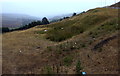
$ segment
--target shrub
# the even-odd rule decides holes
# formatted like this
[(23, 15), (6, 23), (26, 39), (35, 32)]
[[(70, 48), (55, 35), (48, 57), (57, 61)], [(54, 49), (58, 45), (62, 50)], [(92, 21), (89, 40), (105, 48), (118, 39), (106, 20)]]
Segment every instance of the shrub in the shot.
[(5, 33), (5, 32), (9, 32), (10, 31), (8, 27), (2, 27), (1, 29), (0, 27), (0, 32)]
[(26, 25), (13, 29), (9, 30), (12, 31), (23, 30), (31, 28), (38, 25), (42, 25), (42, 22), (40, 21), (34, 21)]
[(78, 14), (74, 13), (73, 14), (72, 16), (76, 16)]
[(46, 66), (45, 69), (45, 73), (48, 74), (53, 74), (52, 68), (50, 66)]
[(81, 74), (81, 71), (82, 69), (80, 61), (78, 59), (76, 66), (76, 72), (77, 74)]
[(82, 42), (81, 47), (85, 48), (83, 47), (85, 47), (87, 46), (83, 43)]
[(94, 33), (90, 31), (89, 34), (90, 35), (92, 35)]
[(66, 56), (63, 60), (65, 66), (70, 66), (73, 60), (74, 59), (70, 56)]

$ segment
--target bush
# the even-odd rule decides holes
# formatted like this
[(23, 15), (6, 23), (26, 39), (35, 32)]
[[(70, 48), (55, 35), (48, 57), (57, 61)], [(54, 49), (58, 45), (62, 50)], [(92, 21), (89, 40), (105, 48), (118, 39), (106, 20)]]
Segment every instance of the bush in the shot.
[(2, 27), (1, 29), (0, 27), (0, 32), (5, 33), (5, 32), (9, 32), (10, 31), (8, 27)]
[(38, 25), (42, 25), (42, 22), (40, 21), (34, 21), (26, 25), (13, 29), (9, 30), (12, 31), (23, 30), (31, 28)]
[(63, 60), (65, 66), (70, 66), (73, 60), (74, 59), (70, 56), (66, 56)]
[(78, 14), (74, 13), (73, 14), (72, 16), (76, 16)]
[(45, 73), (48, 74), (53, 74), (52, 68), (50, 66), (46, 66), (45, 69)]
[(76, 66), (76, 72), (77, 74), (81, 74), (81, 71), (82, 69), (80, 61), (78, 59)]
[(84, 47), (82, 48), (86, 47), (85, 43), (83, 43), (82, 42), (81, 47)]

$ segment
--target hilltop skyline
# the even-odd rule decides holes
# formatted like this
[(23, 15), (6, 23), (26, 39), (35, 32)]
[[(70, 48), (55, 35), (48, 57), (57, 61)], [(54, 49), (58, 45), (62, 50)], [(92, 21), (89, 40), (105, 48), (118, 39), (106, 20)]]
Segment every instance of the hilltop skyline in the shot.
[(82, 0), (83, 1), (77, 0), (56, 0), (58, 1), (54, 0), (2, 0), (0, 3), (2, 3), (2, 13), (10, 13), (25, 14), (37, 17), (42, 17), (47, 16), (45, 17), (50, 17), (63, 14), (67, 14), (75, 12), (80, 12), (85, 11), (92, 8), (101, 7), (107, 6), (116, 3), (114, 2), (118, 2), (118, 0), (96, 0), (98, 1), (94, 0), (89, 1), (85, 0), (84, 1)]

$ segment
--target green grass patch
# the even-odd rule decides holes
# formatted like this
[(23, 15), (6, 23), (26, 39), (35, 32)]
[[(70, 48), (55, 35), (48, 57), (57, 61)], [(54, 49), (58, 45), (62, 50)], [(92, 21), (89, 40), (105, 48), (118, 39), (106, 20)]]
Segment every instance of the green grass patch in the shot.
[(47, 32), (45, 30), (41, 30), (39, 31), (35, 31), (36, 34), (45, 34)]
[(119, 28), (116, 21), (117, 19), (118, 18), (113, 18), (115, 19), (112, 19), (108, 21), (103, 24), (101, 24), (101, 25), (96, 27), (96, 28), (89, 32), (89, 35), (93, 38), (97, 38), (104, 35), (109, 33), (109, 34), (114, 32), (118, 30)]
[(82, 27), (78, 26), (68, 26), (70, 27), (65, 28), (67, 27), (63, 28), (62, 27), (60, 28), (56, 28), (51, 30), (47, 32), (46, 38), (52, 41), (54, 41), (59, 42), (67, 39), (72, 37), (73, 36), (84, 32), (84, 29)]
[(50, 25), (47, 27), (51, 27), (51, 31), (50, 29), (46, 34), (46, 39), (48, 39), (52, 41), (58, 42), (63, 41), (77, 35), (82, 33), (93, 28), (95, 26), (101, 23), (109, 18), (110, 18), (110, 16), (104, 15), (93, 13), (94, 12), (98, 12), (98, 9), (93, 10), (90, 14), (85, 15), (81, 15), (75, 19), (71, 20), (68, 19), (67, 21), (67, 19), (63, 21)]
[(54, 73), (51, 67), (52, 66), (45, 66), (44, 70), (45, 74), (53, 74)]
[(78, 60), (76, 64), (76, 74), (81, 74), (82, 67), (81, 66), (81, 62)]
[(63, 64), (66, 66), (70, 66), (71, 65), (73, 61), (73, 57), (71, 56), (66, 56), (63, 60)]

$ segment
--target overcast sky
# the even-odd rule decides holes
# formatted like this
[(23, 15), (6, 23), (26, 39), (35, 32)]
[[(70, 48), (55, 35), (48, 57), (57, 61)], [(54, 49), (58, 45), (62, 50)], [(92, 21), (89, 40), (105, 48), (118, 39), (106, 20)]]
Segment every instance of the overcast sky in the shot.
[(25, 14), (38, 17), (42, 17), (46, 16), (47, 17), (54, 16), (62, 14), (72, 13), (75, 12), (79, 12), (86, 11), (86, 10), (98, 7), (101, 7), (113, 4), (116, 2), (120, 1), (118, 0), (0, 0), (0, 2), (2, 5), (2, 13), (14, 13)]

